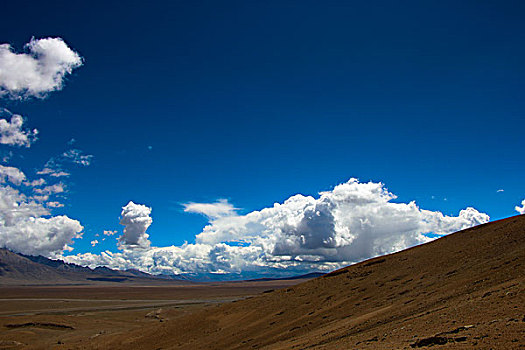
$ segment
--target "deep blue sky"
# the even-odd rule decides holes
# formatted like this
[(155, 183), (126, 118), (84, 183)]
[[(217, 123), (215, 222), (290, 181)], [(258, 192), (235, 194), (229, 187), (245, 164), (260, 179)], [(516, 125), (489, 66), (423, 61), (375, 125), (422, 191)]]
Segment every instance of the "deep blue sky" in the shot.
[[(85, 64), (70, 76), (63, 91), (54, 93), (44, 100), (2, 103), (11, 110), (27, 117), (30, 126), (40, 129), (39, 141), (29, 150), (20, 150), (12, 163), (31, 175), (50, 158), (68, 149), (67, 142), (75, 137), (77, 147), (95, 156), (92, 166), (74, 170), (64, 213), (83, 222), (86, 238), (76, 244), (75, 252), (90, 250), (89, 241), (104, 229), (122, 229), (118, 223), (121, 207), (131, 200), (153, 207), (153, 224), (148, 232), (153, 245), (179, 244), (199, 233), (207, 220), (197, 215), (182, 212), (181, 202), (209, 202), (225, 197), (245, 212), (273, 205), (296, 193), (316, 194), (352, 177), (383, 182), (403, 201), (415, 200), (421, 207), (456, 215), (459, 210), (471, 205), (496, 219), (516, 214), (514, 207), (525, 197), (524, 122), (525, 3), (521, 1), (359, 1), (165, 1), (161, 2), (33, 1), (18, 3), (1, 3), (0, 43), (9, 43), (20, 52), (31, 37), (61, 37), (85, 58)], [(114, 240), (94, 249), (114, 248)]]

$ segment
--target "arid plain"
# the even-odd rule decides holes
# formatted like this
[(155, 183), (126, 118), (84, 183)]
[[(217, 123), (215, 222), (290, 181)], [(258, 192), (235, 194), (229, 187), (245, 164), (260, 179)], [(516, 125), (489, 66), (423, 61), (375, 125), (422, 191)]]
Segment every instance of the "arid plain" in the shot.
[(302, 281), (300, 280), (206, 283), (195, 283), (171, 281), (150, 282), (150, 285), (120, 285), (111, 283), (87, 285), (43, 286), (0, 286), (0, 349), (34, 348), (38, 349), (82, 347), (87, 346), (98, 336), (113, 336), (134, 330), (139, 330), (219, 304), (238, 300), (274, 289), (285, 288)]
[(311, 280), (290, 280), (214, 283), (197, 283), (170, 281), (143, 282), (139, 280), (124, 284), (105, 282), (90, 285), (36, 286), (3, 285), (0, 289), (0, 349), (11, 349), (255, 349), (406, 349), (431, 347), (435, 349), (525, 349), (525, 216), (518, 216), (471, 228), (402, 252), (372, 259)]

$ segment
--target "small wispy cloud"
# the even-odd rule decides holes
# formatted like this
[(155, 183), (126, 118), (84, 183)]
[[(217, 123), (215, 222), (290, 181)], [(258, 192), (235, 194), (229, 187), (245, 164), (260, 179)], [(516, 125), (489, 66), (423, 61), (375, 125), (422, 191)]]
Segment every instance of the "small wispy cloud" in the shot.
[(54, 195), (56, 194), (65, 192), (65, 185), (62, 183), (58, 183), (42, 188), (34, 188), (33, 191), (38, 194), (43, 195)]
[(47, 202), (46, 205), (51, 208), (59, 208), (64, 207), (64, 204), (61, 203), (57, 201), (49, 201), (51, 202)]
[(47, 167), (46, 167), (36, 173), (39, 175), (48, 175), (54, 177), (65, 177), (70, 176), (70, 173), (61, 170), (57, 170)]
[(237, 215), (238, 208), (234, 207), (227, 199), (220, 199), (214, 203), (199, 203), (191, 202), (183, 204), (185, 212), (196, 213), (204, 215), (210, 219), (216, 219), (221, 217), (232, 216)]
[(53, 157), (47, 161), (43, 168), (36, 173), (39, 175), (46, 175), (58, 178), (59, 177), (66, 177), (70, 176), (70, 173), (64, 169), (67, 163), (71, 163), (76, 165), (85, 166), (89, 166), (91, 163), (94, 157), (93, 155), (87, 155), (82, 151), (78, 149), (71, 149), (67, 151), (56, 157)]
[(43, 185), (47, 183), (46, 182), (44, 179), (40, 178), (39, 179), (31, 180), (33, 181), (28, 181), (24, 182), (25, 185), (31, 187), (38, 187)]
[(14, 154), (12, 151), (8, 151), (6, 152), (4, 151), (0, 153), (0, 160), (2, 163), (6, 163), (10, 161)]
[(72, 149), (63, 153), (62, 156), (65, 159), (69, 160), (73, 163), (79, 165), (85, 166), (89, 166), (90, 165), (93, 158), (93, 155), (86, 155), (82, 153), (84, 152), (78, 149)]

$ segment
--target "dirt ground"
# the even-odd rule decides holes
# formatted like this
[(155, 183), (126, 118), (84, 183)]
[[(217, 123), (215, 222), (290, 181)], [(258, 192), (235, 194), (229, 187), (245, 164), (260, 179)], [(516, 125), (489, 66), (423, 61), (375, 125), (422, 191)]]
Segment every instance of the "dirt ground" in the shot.
[(242, 282), (193, 284), (183, 285), (111, 286), (0, 286), (0, 349), (60, 349), (81, 348), (92, 343), (98, 337), (117, 336), (133, 330), (137, 330), (181, 317), (199, 310), (204, 310), (215, 305), (236, 300), (263, 293), (269, 290), (287, 287), (302, 282), (299, 280), (285, 281)]
[[(195, 286), (124, 288), (104, 287), (80, 288), (0, 289), (3, 299), (0, 303), (0, 348), (71, 349), (368, 349), (525, 349), (525, 214), (469, 229), (405, 251), (369, 260), (303, 283), (285, 286), (282, 282), (223, 284)], [(27, 300), (35, 298), (47, 298), (55, 300)]]
[(402, 252), (369, 260), (295, 286), (262, 294), (255, 297), (234, 302), (208, 306), (204, 309), (124, 334), (98, 338), (86, 348), (137, 349), (421, 349), (525, 349), (525, 214), (469, 229)]

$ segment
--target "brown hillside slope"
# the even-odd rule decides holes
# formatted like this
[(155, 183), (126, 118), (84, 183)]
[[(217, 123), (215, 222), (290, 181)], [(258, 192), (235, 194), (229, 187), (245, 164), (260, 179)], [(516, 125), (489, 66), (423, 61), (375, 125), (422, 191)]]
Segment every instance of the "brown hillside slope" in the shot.
[(250, 299), (208, 308), (204, 311), (153, 325), (149, 328), (107, 338), (99, 337), (87, 347), (134, 349), (250, 349), (254, 348), (275, 349), (398, 349), (423, 348), (429, 345), (434, 349), (525, 349), (525, 214), (472, 228), (402, 252), (366, 261), (337, 271), (291, 288), (266, 293)]
[(19, 284), (26, 282), (41, 281), (52, 281), (56, 283), (64, 283), (69, 281), (68, 276), (61, 276), (60, 274), (50, 267), (36, 263), (24, 257), (5, 249), (0, 248), (0, 285)]

